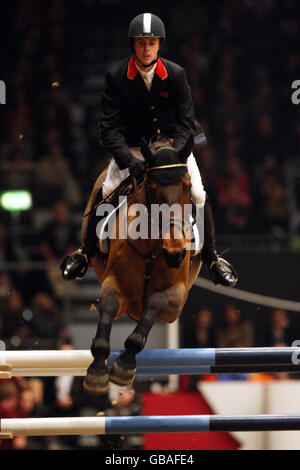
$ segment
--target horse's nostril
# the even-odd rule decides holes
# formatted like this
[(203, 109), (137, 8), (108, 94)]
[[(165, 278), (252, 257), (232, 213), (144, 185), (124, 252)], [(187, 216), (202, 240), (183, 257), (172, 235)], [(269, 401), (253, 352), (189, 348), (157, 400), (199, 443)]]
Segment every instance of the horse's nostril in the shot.
[(186, 249), (181, 250), (174, 253), (170, 253), (167, 249), (164, 248), (163, 251), (163, 255), (167, 264), (169, 268), (179, 268), (182, 262), (185, 257), (186, 253)]
[(181, 253), (182, 256), (181, 261), (183, 261), (184, 257), (185, 259), (186, 253), (186, 249), (183, 249)]

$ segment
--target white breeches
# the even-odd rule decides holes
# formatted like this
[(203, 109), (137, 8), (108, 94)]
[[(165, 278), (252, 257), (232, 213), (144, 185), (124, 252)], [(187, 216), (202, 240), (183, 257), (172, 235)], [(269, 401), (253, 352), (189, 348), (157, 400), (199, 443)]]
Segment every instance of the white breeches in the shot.
[[(206, 193), (203, 186), (202, 180), (198, 166), (195, 159), (194, 155), (191, 153), (187, 160), (188, 171), (191, 178), (191, 182), (192, 186), (191, 192), (192, 202), (197, 206), (201, 208), (204, 206), (206, 198)], [(106, 197), (119, 186), (122, 181), (126, 179), (129, 175), (129, 169), (120, 170), (117, 164), (113, 158), (109, 165), (107, 176), (103, 184), (103, 197)], [(139, 148), (130, 148), (132, 154), (136, 157), (143, 160), (144, 159), (141, 153)]]

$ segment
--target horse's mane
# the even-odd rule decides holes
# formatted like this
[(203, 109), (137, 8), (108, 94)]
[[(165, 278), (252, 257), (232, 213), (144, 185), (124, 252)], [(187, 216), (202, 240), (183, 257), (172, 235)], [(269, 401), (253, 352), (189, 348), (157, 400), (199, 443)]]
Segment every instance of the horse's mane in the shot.
[[(171, 165), (175, 164), (182, 163), (177, 151), (172, 145), (172, 141), (168, 138), (164, 136), (159, 136), (151, 145), (150, 147), (154, 156), (151, 166), (153, 167), (161, 165)], [(159, 183), (163, 185), (167, 185), (176, 183), (183, 177), (187, 170), (187, 167), (178, 167), (174, 168), (168, 168), (160, 170), (155, 170), (151, 173), (151, 177), (155, 178)]]

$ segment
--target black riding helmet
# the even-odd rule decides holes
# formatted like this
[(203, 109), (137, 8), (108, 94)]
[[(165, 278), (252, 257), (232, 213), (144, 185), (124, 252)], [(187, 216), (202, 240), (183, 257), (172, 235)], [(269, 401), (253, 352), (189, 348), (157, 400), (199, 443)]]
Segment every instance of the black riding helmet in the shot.
[(137, 16), (132, 20), (129, 26), (128, 36), (131, 49), (134, 55), (135, 54), (134, 45), (134, 39), (141, 37), (151, 37), (160, 39), (161, 48), (165, 40), (166, 33), (164, 24), (160, 18), (150, 13), (145, 13)]

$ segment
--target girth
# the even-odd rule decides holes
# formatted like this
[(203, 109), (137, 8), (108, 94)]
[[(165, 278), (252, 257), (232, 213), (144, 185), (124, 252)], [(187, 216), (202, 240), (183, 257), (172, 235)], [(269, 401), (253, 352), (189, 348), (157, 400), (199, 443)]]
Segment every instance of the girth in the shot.
[(162, 239), (158, 239), (158, 243), (155, 247), (150, 253), (146, 254), (141, 253), (134, 245), (130, 240), (131, 239), (127, 238), (127, 243), (128, 245), (135, 253), (146, 261), (146, 264), (144, 276), (145, 281), (144, 286), (143, 297), (143, 301), (145, 301), (146, 297), (146, 293), (148, 285), (151, 275), (152, 268), (155, 261), (161, 254), (162, 252)]

